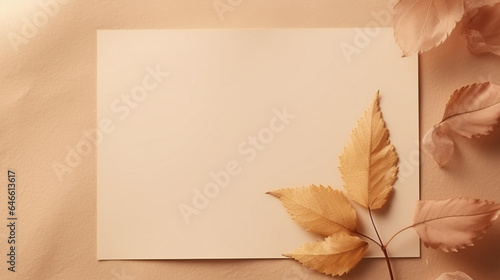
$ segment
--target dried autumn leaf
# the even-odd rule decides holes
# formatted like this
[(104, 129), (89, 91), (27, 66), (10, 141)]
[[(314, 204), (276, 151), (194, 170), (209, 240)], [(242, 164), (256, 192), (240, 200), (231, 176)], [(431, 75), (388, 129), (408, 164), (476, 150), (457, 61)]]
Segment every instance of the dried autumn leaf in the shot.
[(447, 252), (465, 248), (465, 246), (473, 246), (473, 241), (481, 236), (492, 224), (498, 217), (500, 213), (500, 204), (493, 202), (475, 199), (459, 198), (455, 199), (418, 201), (414, 219), (414, 228), (426, 247), (430, 247), (436, 249), (441, 249)]
[(341, 231), (349, 231), (356, 232), (357, 219), (356, 212), (342, 192), (329, 187), (313, 185), (309, 187), (291, 188), (280, 189), (267, 193), (279, 198), (286, 209), (292, 218), (308, 231), (320, 234), (324, 236), (332, 235)]
[(422, 144), (429, 153), (437, 163), (441, 166), (449, 161), (454, 151), (454, 144), (453, 140), (449, 136), (449, 129), (448, 124), (445, 123), (441, 124), (437, 124), (423, 137)]
[(500, 3), (493, 6), (486, 6), (478, 9), (476, 14), (470, 19), (465, 30), (464, 34), (468, 48), (471, 53), (478, 54), (490, 52), (496, 55), (500, 55)]
[(467, 13), (478, 9), (479, 8), (487, 6), (491, 6), (500, 2), (500, 0), (465, 0), (464, 3), (465, 9), (465, 13)]
[(451, 273), (444, 273), (435, 280), (474, 280), (466, 274), (462, 272), (458, 271)]
[(487, 82), (480, 84), (475, 84), (463, 87), (454, 92), (445, 107), (444, 115), (441, 122), (429, 130), (423, 138), (423, 146), (440, 165), (443, 165), (450, 159), (454, 144), (450, 137), (452, 131), (462, 136), (470, 138), (488, 134), (498, 122), (500, 115), (500, 85)]
[(446, 105), (442, 122), (449, 124), (451, 129), (463, 136), (470, 138), (488, 134), (493, 130), (493, 126), (497, 124), (500, 116), (500, 85), (487, 82), (480, 84), (475, 84), (463, 87), (455, 92), (450, 98)]
[(343, 233), (327, 238), (323, 241), (305, 244), (295, 250), (289, 254), (285, 254), (285, 256), (293, 258), (305, 266), (309, 268), (328, 275), (339, 276), (350, 271), (363, 257), (368, 247), (368, 244), (356, 236), (353, 236)]
[(385, 125), (379, 105), (379, 94), (377, 93), (371, 105), (352, 132), (349, 140), (340, 157), (340, 164), (339, 168), (349, 197), (364, 207), (372, 209), (379, 209), (384, 205), (390, 192), (392, 191), (393, 185), (397, 178), (398, 166), (397, 168), (398, 157), (394, 147), (389, 140), (389, 132)]
[(455, 27), (457, 22), (461, 20), (464, 14), (464, 0), (401, 0), (394, 6), (394, 35), (396, 40), (403, 52), (403, 56), (407, 56), (424, 52), (444, 42)]

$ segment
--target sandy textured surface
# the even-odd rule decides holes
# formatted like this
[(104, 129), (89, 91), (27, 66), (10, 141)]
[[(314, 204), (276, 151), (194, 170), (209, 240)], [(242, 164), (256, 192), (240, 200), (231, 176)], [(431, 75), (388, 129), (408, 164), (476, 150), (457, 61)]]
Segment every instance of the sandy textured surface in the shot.
[[(52, 169), (53, 162), (64, 162), (68, 147), (74, 147), (86, 131), (96, 127), (96, 29), (209, 28), (266, 28), (363, 27), (370, 25), (391, 25), (382, 15), (388, 13), (387, 2), (378, 0), (348, 1), (315, 0), (309, 1), (223, 0), (214, 2), (231, 3), (233, 7), (220, 16), (213, 7), (214, 0), (122, 1), (63, 1), (46, 6), (39, 3), (56, 3), (50, 0), (34, 1), (0, 1), (0, 118), (0, 158), (3, 184), (0, 199), (0, 279), (184, 279), (331, 279), (305, 269), (292, 260), (160, 261), (96, 261), (96, 162), (95, 151), (77, 161), (60, 182)], [(456, 139), (457, 151), (450, 165), (440, 170), (429, 156), (423, 153), (421, 157), (421, 195), (423, 199), (441, 199), (458, 196), (467, 196), (500, 201), (500, 135), (498, 131), (479, 140)], [(500, 82), (500, 58), (492, 55), (473, 56), (467, 52), (458, 33), (454, 32), (446, 43), (420, 57), (420, 88), (421, 135), (439, 120), (449, 95), (458, 87), (487, 79)], [(500, 224), (496, 224), (476, 246), (460, 252), (448, 254), (423, 248), (421, 259), (397, 259), (392, 261), (397, 279), (434, 279), (443, 272), (461, 270), (480, 280), (497, 279), (500, 274)], [(16, 170), (18, 180), (16, 241), (17, 247), (16, 274), (7, 271), (7, 187), (7, 169)], [(389, 279), (384, 260), (365, 260), (343, 279)], [(405, 160), (410, 163), (401, 167), (402, 171), (412, 172), (411, 158)]]

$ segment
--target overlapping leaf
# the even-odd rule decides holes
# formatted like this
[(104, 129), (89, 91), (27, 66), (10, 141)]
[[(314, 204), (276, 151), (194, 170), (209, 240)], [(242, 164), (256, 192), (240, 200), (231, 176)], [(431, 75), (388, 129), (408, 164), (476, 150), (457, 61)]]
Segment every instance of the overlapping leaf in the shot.
[(500, 213), (500, 204), (498, 203), (475, 199), (457, 198), (455, 199), (419, 201), (416, 210), (414, 220), (415, 225), (413, 227), (426, 246), (436, 249), (441, 249), (447, 252), (465, 248), (467, 246), (473, 246), (474, 240), (480, 237), (492, 224), (498, 217)]
[(284, 255), (295, 259), (308, 268), (324, 273), (328, 275), (339, 276), (351, 270), (364, 256), (368, 247), (368, 244), (359, 238), (345, 233), (341, 233), (334, 236), (326, 238), (325, 240), (312, 243), (306, 243), (289, 254)]
[(457, 272), (448, 273), (444, 273), (435, 280), (474, 280), (466, 274), (460, 271), (455, 271)]
[(500, 116), (500, 85), (487, 82), (487, 83), (468, 85), (454, 92), (446, 105), (442, 121), (429, 130), (424, 137), (422, 142), (423, 146), (440, 165), (444, 165), (450, 159), (454, 149), (454, 144), (450, 137), (452, 131), (462, 136), (470, 138), (489, 134), (497, 123)]
[[(500, 3), (500, 0), (465, 0), (464, 3), (465, 8), (465, 12), (468, 13), (473, 12), (473, 11), (483, 7), (486, 7), (494, 5), (498, 3)], [(454, 0), (450, 0), (452, 1)]]
[(404, 56), (407, 56), (424, 52), (442, 43), (450, 34), (455, 27), (457, 22), (461, 20), (464, 14), (464, 0), (400, 0), (394, 7), (395, 12), (394, 21), (394, 33), (396, 41), (402, 50)]
[(455, 28), (458, 22), (464, 19), (465, 23), (464, 34), (469, 50), (473, 53), (491, 52), (500, 56), (500, 36), (498, 32), (500, 25), (499, 17), (500, 13), (500, 8), (495, 6), (500, 0), (399, 0), (394, 9), (394, 35), (396, 40), (403, 52), (404, 56), (421, 53), (429, 50), (439, 45), (444, 42)]
[(340, 164), (339, 168), (347, 190), (349, 197), (364, 207), (372, 209), (378, 209), (384, 206), (397, 178), (398, 166), (397, 168), (398, 157), (394, 147), (390, 142), (389, 137), (389, 132), (386, 127), (380, 110), (379, 101), (379, 94), (377, 93), (371, 105), (362, 118), (360, 119), (340, 157)]
[(357, 218), (355, 211), (347, 199), (341, 191), (335, 190), (330, 187), (312, 185), (311, 187), (289, 188), (281, 189), (269, 192), (268, 193), (278, 197), (292, 218), (308, 231), (320, 234), (324, 236), (329, 236), (342, 231), (347, 231), (356, 232)]
[(434, 125), (432, 129), (425, 135), (422, 141), (423, 146), (440, 166), (441, 166), (448, 162), (452, 156), (454, 151), (454, 144), (453, 140), (449, 137), (449, 126), (445, 123)]
[(469, 21), (465, 30), (464, 35), (466, 39), (468, 49), (472, 53), (479, 54), (489, 52), (500, 56), (500, 4), (497, 4), (491, 7), (483, 7), (477, 10), (474, 16)]

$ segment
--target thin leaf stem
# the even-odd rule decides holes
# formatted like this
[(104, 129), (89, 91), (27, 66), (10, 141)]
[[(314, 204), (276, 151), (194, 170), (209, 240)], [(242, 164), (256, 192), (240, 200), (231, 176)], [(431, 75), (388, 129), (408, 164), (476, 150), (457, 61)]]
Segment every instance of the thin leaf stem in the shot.
[(386, 248), (392, 240), (399, 234), (406, 230), (414, 227), (416, 225), (410, 225), (412, 226), (408, 226), (400, 230), (393, 235), (388, 241), (385, 245)]
[(364, 234), (357, 232), (354, 233), (369, 240), (376, 244), (380, 247), (382, 246), (379, 242), (368, 236)]
[(373, 226), (378, 238), (380, 242), (380, 247), (384, 255), (387, 265), (390, 275), (391, 280), (394, 280), (394, 278), (389, 256), (387, 252), (387, 245), (384, 245), (384, 244), (380, 236), (374, 221), (371, 210), (368, 206), (369, 215)]
[(382, 246), (381, 248), (384, 254), (389, 271), (391, 279), (392, 280), (394, 280), (394, 278), (391, 265), (389, 257), (387, 251), (386, 247)]
[(374, 222), (374, 220), (372, 216), (372, 213), (370, 208), (368, 208), (369, 213), (372, 224), (375, 230), (377, 236), (380, 242), (380, 246), (383, 247), (384, 245), (381, 239), (376, 226)]

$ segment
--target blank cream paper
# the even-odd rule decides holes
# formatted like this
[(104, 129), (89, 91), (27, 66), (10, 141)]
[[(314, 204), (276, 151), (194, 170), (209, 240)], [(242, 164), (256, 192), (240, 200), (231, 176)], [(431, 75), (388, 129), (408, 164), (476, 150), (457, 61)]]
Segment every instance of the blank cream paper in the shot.
[[(338, 158), (358, 120), (371, 103), (376, 93), (380, 91), (382, 112), (391, 133), (390, 138), (400, 157), (400, 176), (389, 204), (374, 217), (384, 242), (396, 231), (411, 224), (415, 204), (419, 197), (418, 94), (418, 56), (403, 58), (394, 41), (391, 29), (284, 29), (275, 30), (98, 30), (98, 133), (92, 136), (98, 143), (98, 259), (205, 259), (228, 258), (277, 258), (301, 245), (322, 238), (304, 230), (290, 218), (278, 199), (264, 193), (279, 188), (320, 184), (342, 189)], [(419, 241), (413, 230), (407, 230), (392, 241), (388, 252), (395, 257), (418, 257), (420, 253)], [(376, 239), (365, 209), (354, 204), (361, 219), (359, 229)], [(371, 243), (368, 256), (380, 257), (380, 249)]]

